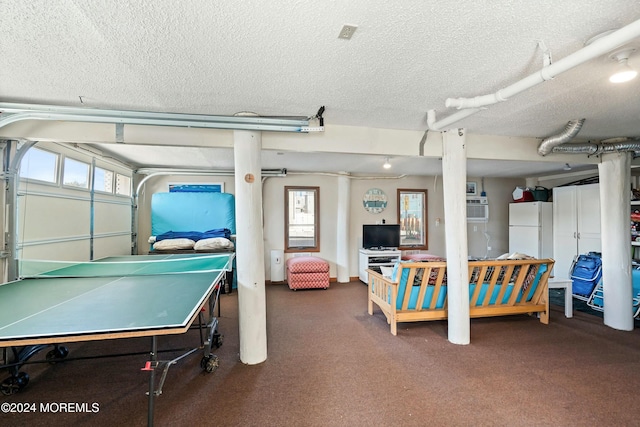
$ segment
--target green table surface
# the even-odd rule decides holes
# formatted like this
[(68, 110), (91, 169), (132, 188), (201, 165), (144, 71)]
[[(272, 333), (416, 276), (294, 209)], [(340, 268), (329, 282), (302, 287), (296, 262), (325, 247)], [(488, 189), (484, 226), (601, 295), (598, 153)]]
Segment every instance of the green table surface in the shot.
[[(52, 342), (74, 341), (74, 337), (81, 337), (84, 341), (94, 334), (98, 340), (103, 335), (124, 335), (133, 332), (132, 336), (178, 333), (188, 326), (222, 277), (234, 255), (215, 258), (208, 266), (223, 267), (218, 270), (175, 274), (164, 265), (158, 269), (169, 274), (151, 274), (148, 270), (142, 275), (128, 275), (104, 277), (61, 277), (27, 278), (0, 285), (0, 347), (10, 341), (23, 340), (25, 345), (55, 338)], [(107, 266), (111, 271), (121, 267), (125, 272), (133, 261), (143, 261), (147, 256), (127, 256), (106, 258), (82, 265), (83, 275), (90, 266), (101, 272)], [(149, 259), (158, 260), (157, 256), (153, 255)], [(197, 259), (201, 257), (188, 256)]]

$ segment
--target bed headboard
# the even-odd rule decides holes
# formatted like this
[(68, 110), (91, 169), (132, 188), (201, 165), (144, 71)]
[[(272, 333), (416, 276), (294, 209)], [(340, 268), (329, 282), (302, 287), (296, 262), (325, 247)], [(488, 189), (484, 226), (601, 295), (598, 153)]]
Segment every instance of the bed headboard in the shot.
[(236, 233), (235, 220), (235, 199), (231, 193), (175, 192), (153, 193), (151, 204), (151, 234), (155, 236), (170, 231), (197, 231), (202, 232), (219, 228), (226, 228), (230, 230), (232, 235)]

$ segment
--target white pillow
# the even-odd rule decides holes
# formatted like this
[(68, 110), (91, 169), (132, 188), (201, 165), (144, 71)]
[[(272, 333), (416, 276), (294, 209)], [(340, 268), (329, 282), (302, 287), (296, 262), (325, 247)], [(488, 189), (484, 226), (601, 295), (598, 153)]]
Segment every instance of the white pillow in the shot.
[(193, 249), (195, 243), (193, 240), (184, 238), (179, 238), (177, 239), (167, 239), (156, 242), (152, 245), (154, 250), (174, 250), (189, 249)]
[(533, 257), (526, 254), (515, 252), (509, 255), (508, 259), (513, 260), (520, 260), (533, 259)]
[(393, 273), (394, 268), (393, 267), (381, 266), (380, 268), (382, 276), (387, 278), (391, 278)]
[(201, 239), (195, 242), (194, 248), (196, 251), (201, 250), (233, 250), (234, 246), (233, 242), (223, 237), (215, 237), (213, 238)]

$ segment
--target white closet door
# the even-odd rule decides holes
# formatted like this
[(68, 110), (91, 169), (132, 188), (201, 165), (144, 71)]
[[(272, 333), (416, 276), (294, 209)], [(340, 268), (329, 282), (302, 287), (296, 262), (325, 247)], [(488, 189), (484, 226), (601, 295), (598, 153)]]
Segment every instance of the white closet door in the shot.
[(576, 186), (577, 204), (577, 217), (578, 221), (577, 228), (579, 234), (578, 245), (578, 254), (582, 254), (591, 251), (601, 251), (601, 238), (600, 205), (599, 184), (590, 184), (592, 185)]
[(568, 187), (557, 187), (553, 189), (553, 256), (555, 263), (553, 273), (555, 277), (564, 278), (568, 278), (570, 268), (577, 251), (577, 233), (576, 196), (575, 187), (570, 186)]

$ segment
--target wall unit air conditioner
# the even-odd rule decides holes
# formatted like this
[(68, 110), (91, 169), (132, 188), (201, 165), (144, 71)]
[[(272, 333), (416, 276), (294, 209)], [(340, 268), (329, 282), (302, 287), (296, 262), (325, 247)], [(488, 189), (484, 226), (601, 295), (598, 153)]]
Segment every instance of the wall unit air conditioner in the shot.
[(466, 205), (467, 207), (467, 222), (488, 222), (489, 214), (489, 208), (488, 204), (487, 197), (481, 196), (468, 196)]

